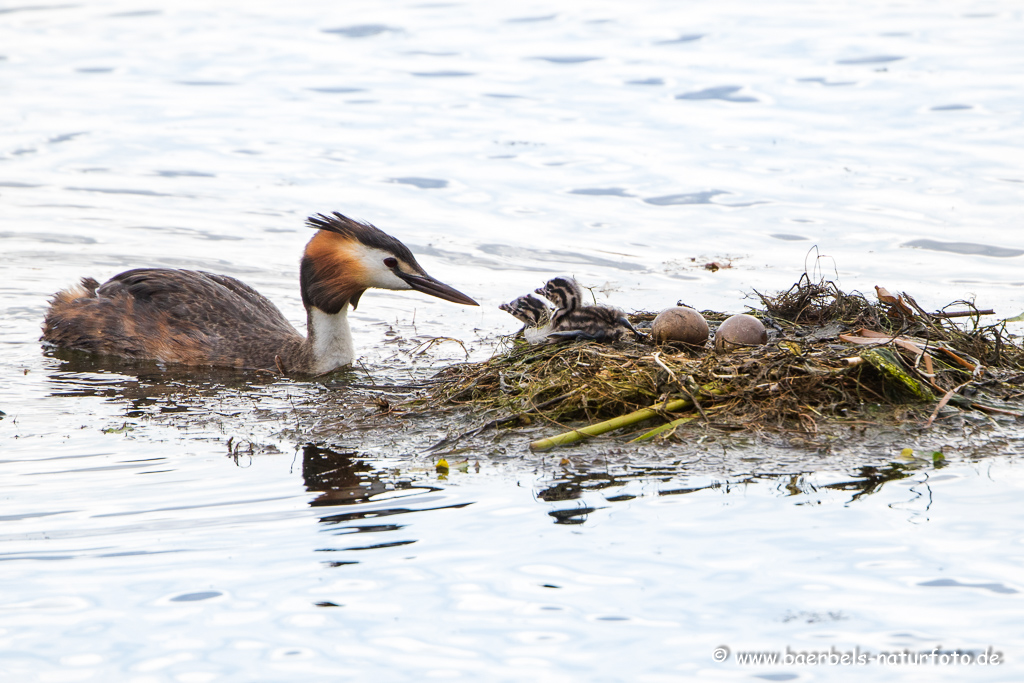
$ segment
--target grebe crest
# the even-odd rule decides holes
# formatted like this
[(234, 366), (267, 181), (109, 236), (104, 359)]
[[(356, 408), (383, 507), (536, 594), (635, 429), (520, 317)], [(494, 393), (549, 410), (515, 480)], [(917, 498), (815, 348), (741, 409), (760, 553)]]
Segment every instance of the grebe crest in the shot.
[(355, 353), (347, 317), (349, 304), (354, 308), (367, 288), (418, 291), (459, 304), (478, 305), (474, 300), (427, 274), (404, 244), (375, 227), (335, 212), (330, 216), (321, 214), (308, 218), (307, 225), (317, 230), (305, 249), (300, 266), (300, 290), (307, 317), (307, 337), (302, 337), (271, 302), (235, 278), (198, 271), (148, 268), (125, 271), (100, 286), (92, 277), (53, 296), (44, 320), (42, 341), (55, 347), (121, 357), (198, 365), (226, 366), (313, 375), (329, 372), (352, 362)]

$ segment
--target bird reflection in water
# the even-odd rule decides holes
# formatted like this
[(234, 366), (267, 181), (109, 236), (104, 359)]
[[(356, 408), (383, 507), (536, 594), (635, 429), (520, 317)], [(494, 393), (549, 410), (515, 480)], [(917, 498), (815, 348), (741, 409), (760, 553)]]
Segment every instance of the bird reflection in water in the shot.
[(390, 487), (378, 477), (372, 475), (374, 468), (362, 460), (356, 459), (357, 452), (340, 452), (313, 444), (306, 444), (303, 448), (302, 472), (306, 490), (313, 492), (321, 492), (321, 495), (310, 502), (310, 506), (324, 506), (341, 505), (368, 501), (373, 496), (387, 491)]

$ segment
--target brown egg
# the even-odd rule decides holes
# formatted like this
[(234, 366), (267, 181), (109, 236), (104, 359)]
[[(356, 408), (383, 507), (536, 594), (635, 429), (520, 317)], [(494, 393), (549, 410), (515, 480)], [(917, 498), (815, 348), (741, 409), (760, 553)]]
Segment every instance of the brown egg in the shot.
[(736, 314), (725, 320), (718, 328), (715, 341), (715, 349), (717, 353), (729, 352), (741, 348), (760, 345), (766, 343), (768, 339), (768, 334), (763, 324), (755, 317), (745, 314)]
[(705, 344), (709, 335), (709, 329), (706, 321), (700, 313), (691, 308), (683, 306), (678, 306), (661, 311), (653, 322), (651, 332), (656, 343), (673, 342), (680, 342), (697, 346)]

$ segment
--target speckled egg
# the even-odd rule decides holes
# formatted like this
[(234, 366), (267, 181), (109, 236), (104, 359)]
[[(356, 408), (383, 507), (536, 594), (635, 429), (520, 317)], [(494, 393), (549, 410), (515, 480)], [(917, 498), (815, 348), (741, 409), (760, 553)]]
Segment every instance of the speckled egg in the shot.
[(768, 339), (767, 331), (761, 321), (751, 315), (743, 314), (736, 314), (725, 320), (718, 328), (715, 340), (715, 349), (717, 353), (724, 353), (743, 348), (765, 344)]
[(709, 328), (707, 322), (700, 313), (693, 309), (685, 306), (676, 306), (662, 311), (653, 321), (651, 331), (652, 336), (657, 343), (672, 342), (680, 342), (696, 346), (704, 345), (709, 335)]

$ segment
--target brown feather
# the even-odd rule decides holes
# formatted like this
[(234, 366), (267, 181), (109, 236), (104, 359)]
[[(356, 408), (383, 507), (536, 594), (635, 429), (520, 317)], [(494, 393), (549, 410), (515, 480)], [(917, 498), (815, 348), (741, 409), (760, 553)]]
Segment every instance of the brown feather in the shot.
[(224, 365), (255, 368), (275, 368), (274, 356), (287, 349), (293, 352), (305, 340), (284, 318), (275, 306), (246, 285), (230, 277), (194, 271), (161, 269), (138, 269), (119, 274), (98, 288), (74, 287), (55, 294), (44, 320), (42, 340), (58, 347), (106, 355), (200, 365)]
[(350, 303), (357, 302), (365, 288), (358, 283), (366, 281), (364, 266), (355, 258), (356, 237), (320, 230), (307, 244), (302, 261), (302, 291), (304, 303), (307, 307), (315, 307), (325, 312), (334, 314)]

